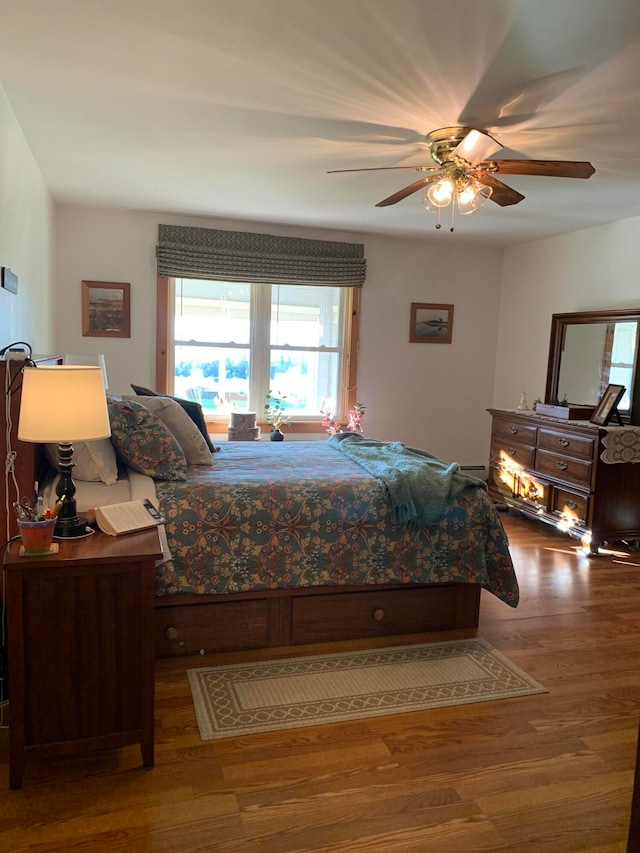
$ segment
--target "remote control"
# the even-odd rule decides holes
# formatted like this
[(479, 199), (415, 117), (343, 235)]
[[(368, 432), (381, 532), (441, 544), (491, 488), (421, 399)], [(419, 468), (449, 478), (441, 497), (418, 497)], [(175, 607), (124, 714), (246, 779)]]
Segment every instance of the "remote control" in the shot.
[(154, 520), (161, 522), (163, 521), (162, 517), (153, 505), (149, 499), (145, 499), (144, 502), (145, 507)]

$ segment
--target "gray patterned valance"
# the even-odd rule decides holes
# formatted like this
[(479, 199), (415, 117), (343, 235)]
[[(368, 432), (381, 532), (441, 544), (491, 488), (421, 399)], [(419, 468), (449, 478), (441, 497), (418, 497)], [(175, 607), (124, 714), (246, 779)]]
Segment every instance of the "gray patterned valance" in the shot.
[(343, 286), (362, 286), (365, 278), (366, 264), (363, 245), (340, 242), (181, 226), (159, 225), (158, 262), (158, 276), (209, 279), (255, 283)]

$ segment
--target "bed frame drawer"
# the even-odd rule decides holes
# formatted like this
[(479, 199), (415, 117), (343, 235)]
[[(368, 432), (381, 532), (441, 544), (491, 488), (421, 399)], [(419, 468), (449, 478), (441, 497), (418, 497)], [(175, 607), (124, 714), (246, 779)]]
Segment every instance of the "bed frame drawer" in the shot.
[(214, 612), (208, 603), (179, 606), (156, 606), (155, 631), (156, 657), (167, 657), (208, 653), (224, 650), (264, 647), (268, 644), (268, 602), (263, 598), (245, 601), (216, 602)]
[[(416, 589), (402, 589), (320, 595), (301, 596), (294, 599), (292, 614), (292, 644), (298, 644), (401, 634), (407, 634), (450, 629), (454, 623), (457, 628), (473, 627), (477, 624), (478, 588), (471, 585), (452, 585)], [(460, 590), (469, 589), (467, 614), (460, 607)]]
[(233, 594), (233, 600), (225, 600), (226, 596), (185, 596), (186, 602), (172, 603), (171, 597), (156, 599), (155, 622), (156, 657), (162, 658), (254, 648), (270, 648), (346, 639), (477, 628), (481, 588), (472, 584), (444, 584), (407, 586), (377, 589), (349, 589), (341, 586), (339, 592), (330, 591), (335, 588), (319, 587), (314, 592), (300, 588), (260, 594)]

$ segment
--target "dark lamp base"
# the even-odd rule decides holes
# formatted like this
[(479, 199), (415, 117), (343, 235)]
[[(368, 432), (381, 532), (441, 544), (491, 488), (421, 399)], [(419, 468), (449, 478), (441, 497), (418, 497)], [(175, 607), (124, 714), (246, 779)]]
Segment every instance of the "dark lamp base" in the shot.
[(77, 517), (58, 520), (54, 530), (54, 536), (60, 538), (71, 538), (86, 535), (87, 520)]

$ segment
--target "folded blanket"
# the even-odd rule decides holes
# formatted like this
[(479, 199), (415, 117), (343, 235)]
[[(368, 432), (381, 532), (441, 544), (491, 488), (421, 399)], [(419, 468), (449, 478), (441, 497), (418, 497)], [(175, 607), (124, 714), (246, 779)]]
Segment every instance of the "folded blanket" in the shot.
[(356, 433), (339, 433), (329, 438), (327, 443), (357, 463), (378, 480), (386, 492), (397, 521), (426, 526), (438, 522), (442, 517), (450, 501), (465, 489), (470, 487), (487, 489), (486, 483), (461, 472), (457, 463), (445, 463), (426, 451), (406, 446), (400, 442), (384, 442), (366, 438)]

